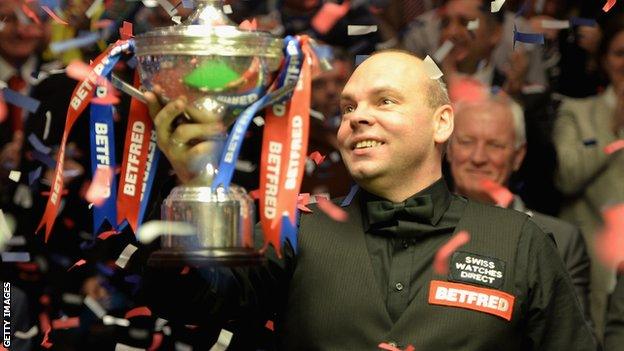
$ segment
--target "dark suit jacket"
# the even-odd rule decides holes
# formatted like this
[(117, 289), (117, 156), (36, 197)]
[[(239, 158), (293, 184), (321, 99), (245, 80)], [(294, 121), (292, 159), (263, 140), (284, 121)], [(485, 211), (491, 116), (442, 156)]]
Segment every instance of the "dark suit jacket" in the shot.
[(607, 316), (604, 339), (604, 351), (616, 351), (621, 350), (624, 346), (624, 276), (620, 275), (617, 280), (616, 288), (609, 298), (609, 302)]
[(525, 213), (532, 217), (535, 223), (539, 225), (546, 233), (551, 233), (557, 246), (558, 251), (572, 280), (580, 302), (587, 320), (590, 321), (589, 310), (590, 261), (587, 250), (587, 246), (579, 228), (566, 221), (554, 217), (530, 210), (526, 207), (520, 198), (516, 196), (512, 204), (512, 208)]

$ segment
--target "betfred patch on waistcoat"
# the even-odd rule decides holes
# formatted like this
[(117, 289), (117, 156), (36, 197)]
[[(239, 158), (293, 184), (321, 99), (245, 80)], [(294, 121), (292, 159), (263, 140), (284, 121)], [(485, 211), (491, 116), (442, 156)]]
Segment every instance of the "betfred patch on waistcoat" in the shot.
[(449, 269), (449, 281), (462, 282), (481, 285), (496, 288), (501, 288), (504, 282), (505, 262), (498, 259), (461, 251), (457, 251), (452, 254)]
[(511, 320), (515, 297), (507, 293), (497, 290), (487, 288), (483, 288), (470, 285), (450, 282), (433, 280), (430, 285), (428, 301), (430, 304), (455, 307), (473, 310), (482, 312), (497, 316), (509, 321)]

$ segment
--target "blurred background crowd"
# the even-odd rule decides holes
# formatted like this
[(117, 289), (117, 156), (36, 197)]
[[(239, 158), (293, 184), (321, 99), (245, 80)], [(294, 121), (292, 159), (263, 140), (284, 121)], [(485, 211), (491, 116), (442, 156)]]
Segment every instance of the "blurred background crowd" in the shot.
[[(430, 55), (441, 69), (457, 114), (455, 134), (449, 146), (445, 175), (452, 190), (471, 198), (496, 204), (481, 182), (485, 177), (515, 194), (513, 201), (504, 205), (515, 209), (561, 219), (580, 235), (580, 252), (590, 260), (574, 267), (561, 247), (563, 257), (582, 295), (586, 295), (597, 337), (604, 336), (609, 296), (616, 284), (615, 268), (600, 261), (595, 244), (597, 231), (604, 226), (603, 209), (624, 202), (624, 158), (616, 145), (624, 136), (624, 4), (618, 2), (606, 13), (601, 1), (563, 0), (506, 0), (499, 12), (491, 13), (489, 0), (233, 0), (223, 2), (231, 8), (230, 18), (237, 23), (254, 18), (259, 28), (279, 36), (306, 34), (318, 40), (317, 54), (330, 60), (333, 69), (320, 73), (313, 81), (309, 153), (316, 151), (326, 156), (322, 163), (307, 162), (302, 192), (340, 197), (347, 194), (352, 183), (337, 151), (335, 133), (340, 123), (340, 91), (356, 65), (376, 50), (404, 49), (422, 58)], [(29, 252), (28, 260), (15, 263), (3, 256), (0, 266), (0, 280), (12, 282), (13, 333), (11, 351), (45, 348), (64, 350), (113, 350), (121, 344), (140, 349), (209, 350), (221, 328), (172, 324), (135, 308), (141, 307), (140, 274), (149, 250), (139, 250), (123, 270), (114, 262), (128, 244), (141, 246), (129, 230), (97, 238), (111, 228), (93, 228), (91, 208), (84, 195), (92, 176), (90, 171), (88, 117), (81, 117), (70, 133), (63, 175), (67, 192), (48, 243), (35, 231), (47, 201), (70, 98), (76, 83), (63, 69), (75, 59), (88, 63), (117, 39), (124, 20), (133, 24), (134, 35), (159, 27), (176, 24), (161, 2), (169, 1), (182, 20), (193, 10), (178, 0), (0, 0), (0, 88), (14, 90), (39, 102), (32, 110), (0, 99), (0, 236), (3, 229), (12, 235), (6, 252)], [(257, 189), (262, 125), (251, 123), (233, 181), (251, 191)], [(176, 182), (165, 159), (161, 160), (146, 220), (159, 218), (159, 203)], [(120, 161), (129, 104), (128, 96), (122, 96), (115, 107), (116, 151)], [(133, 75), (131, 60), (120, 60), (114, 73), (130, 82)], [(542, 33), (544, 42), (528, 43), (515, 33)], [(366, 35), (348, 35), (349, 25), (372, 26)], [(60, 19), (52, 18), (41, 6), (51, 9)], [(81, 45), (69, 42), (80, 37)], [(246, 326), (232, 325), (232, 331)]]

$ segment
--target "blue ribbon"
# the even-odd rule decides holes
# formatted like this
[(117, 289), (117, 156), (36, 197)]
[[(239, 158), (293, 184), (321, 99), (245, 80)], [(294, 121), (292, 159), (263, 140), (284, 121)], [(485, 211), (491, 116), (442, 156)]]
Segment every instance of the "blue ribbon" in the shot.
[[(108, 167), (112, 170), (116, 168), (115, 153), (115, 139), (114, 134), (113, 111), (112, 105), (91, 104), (90, 124), (91, 156), (91, 171), (94, 176), (99, 167)], [(106, 219), (115, 230), (116, 226), (117, 211), (116, 206), (116, 177), (112, 176), (110, 187), (110, 195), (101, 206), (93, 206), (93, 234), (95, 235), (103, 224)]]
[[(243, 111), (234, 125), (226, 141), (223, 153), (220, 160), (217, 174), (211, 187), (214, 190), (221, 185), (227, 191), (234, 173), (236, 161), (239, 155), (244, 137), (251, 121), (259, 108), (272, 98), (273, 94), (266, 94)], [(297, 39), (289, 35), (285, 40), (286, 44), (286, 48), (285, 52), (286, 62), (278, 77), (276, 89), (281, 88), (284, 84), (289, 76), (295, 73), (298, 78), (301, 64), (297, 65), (297, 71), (288, 72), (289, 63), (292, 56), (296, 55), (300, 56), (301, 51)], [(285, 96), (280, 102), (290, 97)]]

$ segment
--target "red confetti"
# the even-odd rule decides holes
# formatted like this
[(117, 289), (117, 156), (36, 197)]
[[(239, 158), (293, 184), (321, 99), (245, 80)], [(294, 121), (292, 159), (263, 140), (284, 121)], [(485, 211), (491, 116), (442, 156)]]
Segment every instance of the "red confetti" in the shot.
[(506, 208), (513, 200), (513, 194), (505, 187), (497, 183), (490, 179), (484, 178), (480, 182), (482, 189), (498, 206)]
[(0, 94), (0, 123), (4, 121), (5, 120), (8, 113), (8, 109), (5, 102), (3, 98), (3, 94), (1, 92)]
[(329, 200), (322, 196), (315, 195), (316, 200), (318, 204), (319, 209), (326, 213), (328, 216), (336, 221), (345, 222), (348, 218), (348, 214), (338, 206)]
[(624, 140), (623, 140), (619, 139), (621, 140), (617, 140), (604, 147), (603, 151), (608, 155), (609, 155), (623, 148), (624, 148)]
[(615, 5), (616, 1), (617, 0), (608, 0), (605, 4), (602, 11), (607, 12)]
[(132, 309), (126, 313), (124, 318), (127, 319), (138, 316), (151, 316), (152, 314), (151, 310), (147, 307), (143, 306), (141, 307), (137, 307)]
[(265, 325), (266, 328), (272, 331), (274, 331), (274, 322), (271, 320), (267, 320), (266, 324)]
[(112, 171), (110, 167), (103, 167), (97, 169), (93, 178), (93, 180), (86, 193), (85, 198), (88, 202), (92, 203), (96, 206), (100, 206), (109, 198), (111, 193), (111, 189), (110, 185), (113, 177)]
[[(49, 196), (50, 194), (50, 192), (48, 191), (43, 191), (39, 193), (43, 196)], [(62, 195), (66, 195), (68, 194), (68, 190), (66, 189), (65, 189), (62, 191)]]
[(68, 25), (68, 23), (62, 19), (52, 10), (47, 6), (41, 6), (42, 9), (57, 23), (64, 25)]
[(316, 15), (311, 19), (311, 25), (319, 34), (323, 35), (328, 33), (335, 25), (335, 24), (349, 12), (350, 5), (350, 1), (344, 1), (341, 5), (330, 2), (325, 2), (321, 9), (317, 11)]
[(72, 270), (75, 267), (81, 266), (85, 264), (87, 260), (81, 259), (80, 260), (73, 264), (68, 270), (68, 271)]
[(112, 236), (122, 233), (114, 230), (109, 230), (111, 231), (107, 231), (103, 232), (97, 236), (98, 239), (105, 240)]
[(158, 349), (161, 345), (163, 340), (163, 334), (161, 333), (154, 333), (153, 336), (152, 340), (152, 344), (149, 346), (148, 351), (154, 351)]
[(394, 346), (387, 343), (381, 343), (377, 346), (381, 349), (391, 351), (401, 351), (400, 349)]
[(67, 229), (71, 229), (74, 228), (75, 224), (75, 223), (72, 219), (68, 217), (64, 217), (63, 220), (63, 222), (67, 228)]
[(44, 306), (48, 306), (50, 303), (50, 297), (46, 294), (42, 294), (39, 299), (39, 303)]
[(482, 83), (474, 78), (466, 77), (454, 78), (449, 82), (449, 97), (453, 103), (477, 103), (484, 102), (488, 97), (488, 88)]
[(122, 26), (119, 30), (121, 39), (126, 40), (134, 37), (133, 34), (133, 24), (130, 22), (124, 21)]
[(302, 211), (309, 213), (310, 213), (314, 212), (306, 206), (309, 204), (310, 198), (310, 194), (308, 193), (303, 193), (298, 195), (297, 204), (297, 208)]
[(619, 204), (608, 208), (603, 211), (604, 228), (596, 236), (596, 249), (599, 259), (608, 267), (618, 266), (624, 259), (624, 204)]
[(21, 263), (16, 263), (17, 268), (18, 268), (21, 270), (28, 272), (35, 272), (38, 270), (38, 266), (37, 263), (33, 262), (19, 262)]
[(56, 319), (52, 321), (52, 329), (64, 329), (75, 328), (80, 326), (80, 322), (79, 317), (73, 317), (69, 318), (61, 319)]
[(114, 24), (115, 22), (115, 21), (108, 19), (104, 19), (97, 21), (94, 25), (94, 29), (100, 29), (107, 28)]
[(259, 199), (259, 189), (256, 189), (251, 191), (250, 190), (249, 194), (252, 199), (257, 200)]
[(250, 21), (251, 20), (245, 20), (240, 23), (239, 28), (243, 30), (248, 30), (255, 31), (257, 28), (257, 22), (256, 18), (254, 18)]
[(53, 344), (48, 340), (50, 331), (52, 329), (48, 315), (43, 312), (39, 314), (39, 318), (40, 330), (45, 331), (43, 339), (41, 344), (44, 348), (48, 348), (52, 347)]
[(26, 4), (22, 4), (21, 8), (25, 15), (34, 21), (35, 23), (40, 25), (41, 23), (41, 22), (38, 17)]
[(460, 231), (455, 235), (438, 250), (435, 255), (433, 265), (433, 269), (435, 273), (440, 275), (444, 275), (448, 274), (448, 261), (450, 256), (454, 252), (460, 247), (470, 241), (470, 234), (466, 231)]
[(43, 339), (41, 343), (41, 346), (45, 348), (50, 348), (54, 345), (50, 342), (49, 341), (49, 334), (52, 328), (50, 327), (48, 327), (45, 331)]
[(324, 160), (326, 156), (323, 155), (319, 152), (317, 151), (313, 151), (308, 157), (314, 161), (316, 165), (317, 165), (321, 164)]
[(190, 269), (190, 267), (188, 266), (184, 266), (181, 272), (180, 273), (181, 275), (185, 275), (189, 273)]

